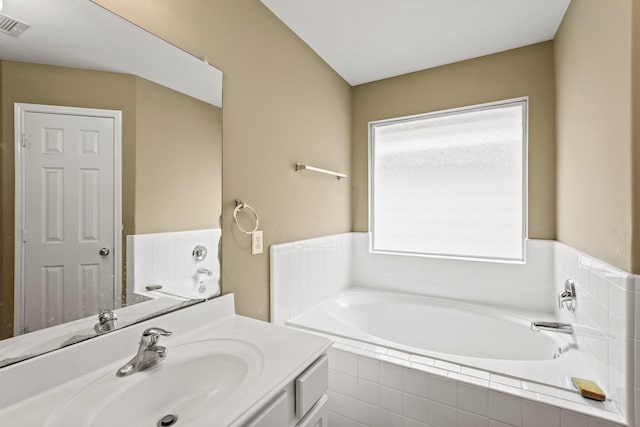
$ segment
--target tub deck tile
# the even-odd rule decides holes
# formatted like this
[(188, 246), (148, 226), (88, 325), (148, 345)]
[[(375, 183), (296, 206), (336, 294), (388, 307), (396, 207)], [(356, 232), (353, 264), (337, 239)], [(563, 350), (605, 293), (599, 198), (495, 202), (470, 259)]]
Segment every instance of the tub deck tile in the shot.
[(448, 377), (464, 383), (470, 384), (482, 387), (489, 388), (489, 381), (479, 378), (467, 375), (454, 372), (449, 372)]
[(530, 382), (526, 381), (522, 381), (522, 388), (541, 394), (554, 397), (560, 397), (559, 392), (556, 388), (545, 385)]
[(452, 363), (444, 361), (438, 360), (436, 360), (434, 364), (435, 367), (447, 370), (451, 372), (457, 372), (457, 373), (461, 372), (461, 368), (459, 365)]
[(539, 396), (537, 393), (519, 388), (506, 385), (498, 382), (490, 381), (489, 388), (494, 390), (509, 394), (513, 396), (517, 396), (527, 398), (535, 401), (539, 400)]
[(489, 381), (490, 379), (490, 374), (489, 372), (473, 368), (462, 366), (461, 369), (461, 373), (467, 375)]
[(411, 355), (410, 358), (411, 362), (414, 362), (429, 366), (434, 366), (435, 360), (431, 358), (423, 356), (417, 355)]
[(411, 363), (411, 368), (412, 368), (433, 374), (439, 376), (443, 377), (447, 377), (448, 375), (448, 371), (430, 366), (424, 365), (417, 363)]
[(393, 357), (386, 355), (379, 355), (379, 360), (387, 362), (406, 367), (411, 367), (411, 362), (407, 359), (401, 359), (394, 357)]
[(403, 352), (391, 349), (389, 349), (386, 353), (387, 356), (394, 357), (400, 359), (409, 361), (410, 359), (410, 354)]
[(492, 373), (490, 376), (490, 380), (491, 382), (495, 382), (513, 387), (522, 389), (522, 382), (519, 380), (512, 378)]

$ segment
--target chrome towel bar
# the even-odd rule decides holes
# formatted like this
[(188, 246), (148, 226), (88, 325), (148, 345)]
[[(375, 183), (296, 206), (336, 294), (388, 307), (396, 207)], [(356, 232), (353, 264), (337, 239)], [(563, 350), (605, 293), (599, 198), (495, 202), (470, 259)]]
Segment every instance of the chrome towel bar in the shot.
[(295, 168), (295, 172), (299, 172), (303, 170), (307, 170), (334, 176), (339, 180), (345, 178), (347, 178), (347, 175), (337, 172), (325, 169), (319, 168), (305, 164), (302, 164), (296, 163)]

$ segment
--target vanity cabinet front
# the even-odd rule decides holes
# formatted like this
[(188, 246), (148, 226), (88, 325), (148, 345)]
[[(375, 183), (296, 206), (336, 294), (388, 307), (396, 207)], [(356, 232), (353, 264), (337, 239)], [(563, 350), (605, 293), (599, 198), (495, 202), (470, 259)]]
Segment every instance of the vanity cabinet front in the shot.
[(328, 417), (327, 395), (328, 385), (328, 358), (326, 354), (316, 360), (310, 365), (292, 381), (249, 423), (247, 427), (328, 427)]

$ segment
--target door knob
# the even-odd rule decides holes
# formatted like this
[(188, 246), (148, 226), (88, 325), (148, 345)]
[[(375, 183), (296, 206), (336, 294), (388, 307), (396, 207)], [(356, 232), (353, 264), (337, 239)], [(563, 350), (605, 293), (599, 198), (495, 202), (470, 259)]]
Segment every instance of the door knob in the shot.
[(101, 248), (99, 251), (99, 255), (105, 257), (109, 255), (110, 253), (110, 249), (108, 248)]

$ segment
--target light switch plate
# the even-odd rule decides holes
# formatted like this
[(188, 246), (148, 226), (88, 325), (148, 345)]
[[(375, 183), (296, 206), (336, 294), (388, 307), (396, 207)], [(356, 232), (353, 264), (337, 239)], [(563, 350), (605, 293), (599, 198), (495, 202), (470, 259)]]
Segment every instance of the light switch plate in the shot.
[(263, 234), (262, 230), (257, 230), (259, 231), (256, 231), (251, 234), (252, 242), (252, 255), (261, 254), (263, 251)]

